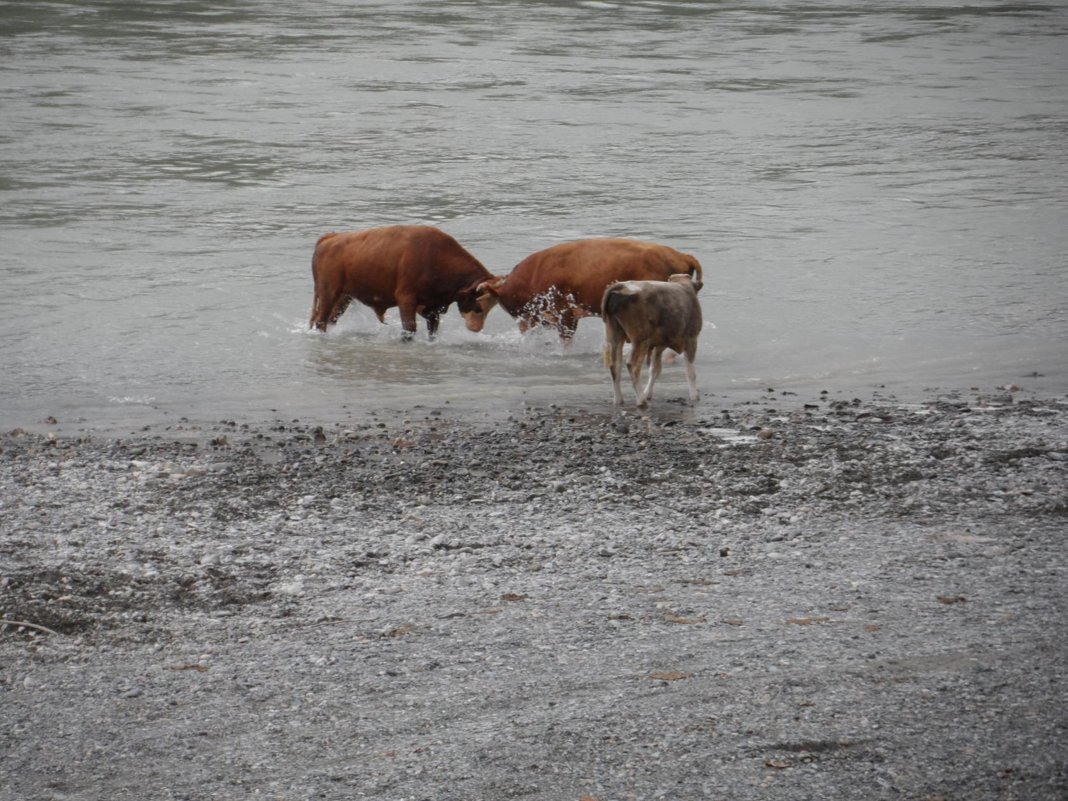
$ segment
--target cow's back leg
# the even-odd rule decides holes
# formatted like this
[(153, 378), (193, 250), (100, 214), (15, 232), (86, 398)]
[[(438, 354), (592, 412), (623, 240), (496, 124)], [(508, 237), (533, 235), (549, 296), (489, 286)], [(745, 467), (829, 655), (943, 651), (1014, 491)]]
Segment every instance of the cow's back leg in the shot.
[(347, 295), (342, 295), (335, 304), (330, 314), (330, 324), (336, 324), (340, 317), (351, 304), (352, 298)]
[(623, 404), (623, 397), (621, 389), (621, 375), (623, 364), (622, 356), (625, 337), (624, 333), (615, 321), (609, 317), (605, 319), (606, 334), (604, 348), (604, 363), (609, 370), (613, 385), (614, 397), (614, 403), (618, 406)]
[(648, 379), (643, 394), (644, 401), (647, 402), (653, 398), (653, 388), (656, 381), (660, 375), (662, 368), (663, 347), (654, 347), (651, 352), (650, 369)]
[(646, 405), (640, 386), (640, 382), (642, 366), (648, 355), (648, 346), (636, 342), (632, 344), (630, 356), (628, 362), (628, 368), (639, 408)]
[(699, 392), (696, 381), (695, 359), (696, 355), (696, 341), (688, 344), (685, 351), (685, 367), (689, 390), (689, 398), (691, 403), (696, 403), (699, 398)]
[(314, 328), (320, 331), (324, 331), (327, 326), (327, 318), (323, 312), (324, 302), (320, 295), (319, 290), (316, 289), (313, 299), (313, 303), (309, 323), (309, 327)]
[(309, 327), (315, 328), (321, 331), (325, 330), (327, 323), (327, 313), (331, 305), (325, 296), (324, 288), (317, 281), (314, 288), (313, 301), (309, 322)]
[(310, 326), (324, 332), (328, 326), (334, 324), (349, 304), (350, 298), (337, 287), (332, 285), (323, 284), (315, 286), (315, 291), (310, 322)]

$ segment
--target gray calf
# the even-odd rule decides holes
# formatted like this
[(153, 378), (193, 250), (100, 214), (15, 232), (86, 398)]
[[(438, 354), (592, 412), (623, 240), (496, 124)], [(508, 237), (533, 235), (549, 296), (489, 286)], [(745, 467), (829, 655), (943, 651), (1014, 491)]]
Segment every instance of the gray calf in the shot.
[[(698, 337), (702, 327), (702, 315), (694, 283), (688, 274), (674, 274), (666, 281), (623, 281), (608, 286), (602, 298), (601, 311), (606, 331), (604, 362), (612, 376), (616, 405), (624, 403), (620, 385), (623, 346), (626, 341), (632, 344), (628, 367), (637, 398), (638, 408), (644, 408), (652, 395), (652, 388), (661, 370), (663, 351), (669, 348), (685, 355), (690, 402), (696, 402), (699, 396), (694, 365)], [(638, 389), (642, 364), (651, 357), (650, 375), (644, 390)]]

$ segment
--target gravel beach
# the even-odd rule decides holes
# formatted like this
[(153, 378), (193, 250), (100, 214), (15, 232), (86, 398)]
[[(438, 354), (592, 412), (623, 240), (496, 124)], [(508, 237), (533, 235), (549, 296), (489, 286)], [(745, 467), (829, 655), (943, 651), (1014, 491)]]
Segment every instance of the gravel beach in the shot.
[(383, 422), (177, 425), (120, 436), (13, 431), (0, 436), (0, 627), (0, 796), (6, 801), (61, 799), (597, 799), (871, 799), (1060, 801), (1068, 796), (1068, 564), (1068, 400), (1001, 390), (933, 396), (919, 403), (773, 393), (723, 409), (708, 400), (695, 410), (662, 399), (647, 413), (528, 406), (499, 421), (469, 422), (438, 408)]

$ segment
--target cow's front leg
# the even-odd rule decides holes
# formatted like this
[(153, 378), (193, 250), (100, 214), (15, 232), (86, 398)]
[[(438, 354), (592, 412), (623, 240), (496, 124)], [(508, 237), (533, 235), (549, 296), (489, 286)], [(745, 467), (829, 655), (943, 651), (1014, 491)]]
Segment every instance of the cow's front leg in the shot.
[(577, 330), (578, 321), (578, 317), (572, 309), (564, 309), (556, 319), (555, 324), (562, 344), (565, 350), (569, 350)]
[(448, 307), (439, 307), (439, 308), (428, 310), (424, 310), (420, 312), (425, 319), (427, 324), (428, 336), (432, 341), (435, 337), (439, 327), (441, 315), (445, 313)]
[(435, 339), (439, 327), (440, 315), (436, 313), (429, 313), (425, 315), (427, 325), (428, 337), (431, 340)]

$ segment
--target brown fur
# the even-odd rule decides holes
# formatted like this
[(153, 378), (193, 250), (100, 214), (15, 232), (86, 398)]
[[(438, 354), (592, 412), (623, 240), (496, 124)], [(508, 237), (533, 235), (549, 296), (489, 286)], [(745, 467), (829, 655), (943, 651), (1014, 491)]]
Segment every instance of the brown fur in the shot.
[(630, 280), (665, 280), (673, 274), (684, 273), (692, 276), (697, 287), (702, 284), (702, 268), (696, 258), (663, 245), (630, 239), (603, 238), (578, 240), (557, 245), (530, 255), (518, 264), (508, 276), (497, 277), (479, 287), (484, 296), (492, 294), (513, 317), (518, 318), (521, 330), (537, 325), (555, 326), (564, 340), (573, 338), (579, 318), (600, 314), (602, 296), (606, 287), (614, 282)]
[(405, 337), (415, 333), (417, 313), (425, 318), (429, 335), (435, 335), (439, 319), (451, 303), (456, 302), (470, 329), (480, 331), (487, 309), (478, 305), (476, 287), (493, 276), (453, 238), (439, 229), (429, 226), (397, 225), (352, 232), (323, 234), (317, 242), (312, 262), (314, 294), (310, 326), (322, 330), (335, 323), (353, 299), (371, 307), (381, 321), (388, 308), (399, 307)]

